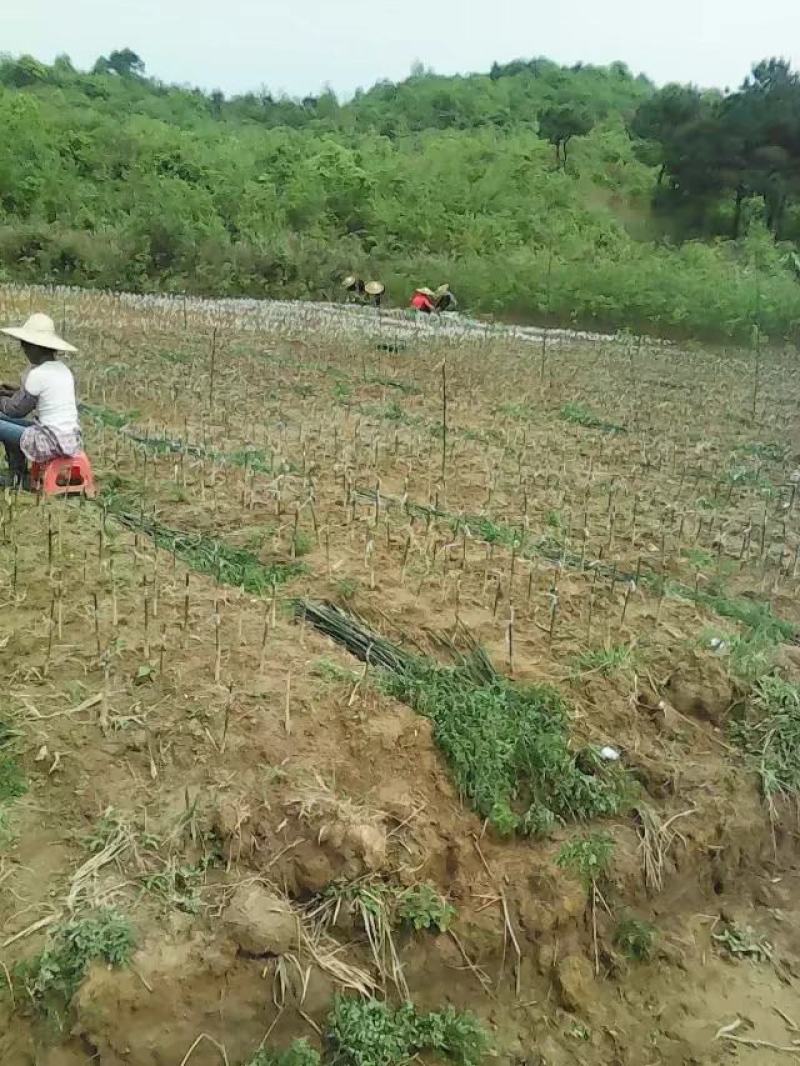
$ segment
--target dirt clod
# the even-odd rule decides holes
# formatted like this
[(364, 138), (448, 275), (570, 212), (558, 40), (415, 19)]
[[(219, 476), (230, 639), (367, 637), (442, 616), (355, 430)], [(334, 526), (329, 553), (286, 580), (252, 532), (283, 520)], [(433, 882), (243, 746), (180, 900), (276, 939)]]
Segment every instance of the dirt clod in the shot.
[(565, 957), (557, 963), (554, 974), (554, 980), (555, 986), (561, 1006), (566, 1010), (572, 1012), (587, 1011), (590, 1007), (593, 996), (592, 987), (594, 983), (594, 977), (591, 965), (587, 959), (576, 955), (571, 955)]
[(733, 701), (733, 693), (731, 685), (721, 666), (714, 662), (702, 662), (698, 658), (680, 665), (670, 678), (667, 687), (667, 692), (669, 699), (676, 710), (681, 713), (718, 726), (724, 722)]
[(238, 888), (223, 915), (224, 921), (240, 950), (246, 954), (256, 956), (285, 954), (297, 948), (299, 935), (298, 920), (291, 907), (285, 900), (255, 883)]

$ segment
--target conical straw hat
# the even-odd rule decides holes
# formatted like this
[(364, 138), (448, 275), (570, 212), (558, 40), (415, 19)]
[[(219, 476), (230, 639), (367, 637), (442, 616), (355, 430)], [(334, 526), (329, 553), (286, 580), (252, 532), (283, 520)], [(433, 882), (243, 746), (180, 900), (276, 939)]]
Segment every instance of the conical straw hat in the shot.
[(33, 313), (21, 327), (9, 327), (0, 329), (1, 332), (16, 339), (30, 343), (46, 349), (64, 352), (74, 352), (78, 350), (56, 334), (53, 320), (48, 316), (42, 313)]
[(366, 293), (373, 296), (382, 295), (385, 291), (385, 285), (378, 281), (371, 281), (366, 284), (365, 289)]

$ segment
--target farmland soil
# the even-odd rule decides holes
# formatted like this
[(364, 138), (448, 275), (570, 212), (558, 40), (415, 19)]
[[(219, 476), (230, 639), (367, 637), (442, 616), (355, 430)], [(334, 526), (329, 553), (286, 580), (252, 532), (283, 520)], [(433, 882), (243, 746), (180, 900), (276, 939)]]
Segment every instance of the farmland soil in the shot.
[[(800, 399), (800, 375), (788, 356), (772, 352), (759, 380), (754, 418), (748, 356), (574, 341), (533, 353), (528, 341), (420, 336), (395, 353), (320, 319), (239, 324), (229, 308), (209, 330), (209, 311), (176, 306), (114, 302), (90, 293), (57, 310), (74, 342), (87, 442), (102, 493), (99, 503), (5, 496), (0, 507), (0, 569), (4, 592), (0, 658), (7, 686), (0, 739), (27, 782), (26, 794), (0, 800), (0, 1061), (5, 1066), (244, 1066), (261, 1046), (280, 1048), (303, 1036), (319, 1047), (335, 995), (368, 995), (475, 1011), (491, 1035), (497, 1062), (534, 1066), (780, 1064), (800, 1058), (800, 862), (794, 805), (768, 802), (730, 727), (747, 708), (756, 667), (798, 681), (798, 523), (792, 472), (800, 441), (787, 410)], [(541, 837), (502, 835), (473, 810), (440, 746), (433, 721), (384, 693), (378, 673), (295, 615), (295, 597), (334, 602), (400, 646), (448, 665), (468, 632), (513, 683), (555, 686), (567, 705), (572, 751), (611, 749), (628, 775), (631, 799), (618, 814), (583, 825), (566, 820)], [(70, 1000), (44, 1005), (17, 969), (51, 944), (60, 925), (108, 908), (127, 916), (137, 943), (127, 966), (91, 961)], [(456, 909), (449, 929), (393, 927), (391, 951), (374, 951), (344, 888), (402, 891), (428, 882)], [(591, 832), (609, 834), (614, 858), (594, 887), (560, 861), (564, 847)], [(770, 647), (756, 645), (746, 609), (754, 603), (784, 625)], [(652, 932), (652, 948), (637, 958), (619, 931), (633, 920)], [(22, 315), (19, 293), (4, 292), (2, 317)]]

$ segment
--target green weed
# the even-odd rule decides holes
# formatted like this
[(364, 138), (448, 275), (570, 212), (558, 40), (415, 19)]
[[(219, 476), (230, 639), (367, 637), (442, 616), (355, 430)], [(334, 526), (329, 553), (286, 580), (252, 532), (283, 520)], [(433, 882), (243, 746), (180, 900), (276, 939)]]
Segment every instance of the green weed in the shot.
[(562, 406), (559, 413), (562, 420), (587, 428), (595, 429), (610, 433), (626, 433), (625, 427), (601, 419), (587, 408), (578, 403), (571, 402)]
[(247, 551), (233, 547), (205, 534), (174, 530), (145, 515), (126, 510), (119, 499), (106, 493), (104, 500), (108, 512), (129, 528), (142, 531), (150, 537), (157, 546), (174, 554), (194, 570), (211, 575), (220, 583), (234, 586), (254, 594), (264, 594), (306, 572), (306, 566), (299, 561), (264, 563)]
[(331, 1048), (330, 1061), (333, 1066), (400, 1066), (419, 1053), (430, 1052), (450, 1059), (459, 1066), (478, 1066), (487, 1052), (489, 1045), (487, 1034), (474, 1016), (468, 1013), (460, 1013), (449, 1007), (440, 1012), (420, 1014), (410, 1002), (396, 1008), (386, 1003), (370, 1000), (341, 997), (336, 1000), (328, 1025), (327, 1037)]
[(91, 915), (63, 922), (54, 929), (44, 950), (38, 955), (17, 967), (17, 978), (23, 982), (36, 1008), (47, 1012), (55, 1007), (67, 1007), (92, 961), (101, 961), (114, 966), (127, 965), (134, 948), (134, 937), (129, 921), (124, 915), (112, 910), (101, 910)]
[(768, 676), (758, 682), (744, 718), (731, 724), (732, 738), (744, 752), (759, 776), (763, 793), (772, 811), (775, 796), (796, 796), (800, 791), (800, 687), (791, 684), (778, 677)]
[(682, 554), (692, 568), (698, 571), (703, 571), (712, 570), (715, 565), (715, 557), (707, 551), (695, 548), (685, 549)]
[(351, 401), (352, 395), (352, 387), (347, 383), (343, 381), (336, 381), (333, 386), (333, 395), (335, 400), (341, 404), (346, 405)]
[(581, 839), (577, 839), (566, 843), (562, 846), (556, 860), (557, 864), (579, 879), (587, 890), (607, 877), (610, 869), (614, 848), (613, 840), (607, 833), (594, 832)]
[(382, 673), (381, 683), (384, 689), (433, 721), (436, 741), (446, 755), (460, 791), (499, 832), (530, 831), (551, 826), (555, 821), (584, 820), (618, 811), (624, 801), (623, 781), (610, 771), (587, 774), (580, 769), (568, 745), (567, 711), (557, 691), (546, 686), (515, 687), (499, 675), (480, 651), (455, 668), (446, 668), (425, 659), (412, 660), (404, 670)]
[(27, 781), (19, 766), (16, 757), (10, 753), (0, 751), (0, 804), (5, 804), (24, 795), (27, 791)]
[(773, 949), (771, 944), (764, 938), (755, 933), (750, 927), (742, 927), (727, 921), (719, 932), (712, 932), (711, 936), (713, 941), (728, 955), (736, 959), (745, 959), (757, 962), (766, 962), (771, 960), (773, 956)]
[(353, 600), (359, 588), (359, 583), (357, 579), (344, 577), (335, 580), (335, 588), (339, 597), (346, 602)]
[(399, 919), (412, 925), (416, 931), (435, 929), (444, 933), (449, 927), (456, 914), (455, 908), (428, 883), (423, 883), (407, 889), (400, 894), (397, 900), (396, 912)]
[(628, 645), (615, 645), (608, 648), (597, 649), (583, 653), (575, 658), (573, 664), (573, 671), (576, 676), (596, 673), (608, 677), (632, 667), (634, 659), (634, 655), (632, 647)]
[(614, 943), (627, 958), (636, 961), (647, 961), (651, 956), (656, 936), (656, 932), (653, 926), (646, 922), (632, 917), (628, 917), (619, 922), (614, 935)]
[(277, 1051), (266, 1049), (259, 1050), (244, 1066), (319, 1066), (321, 1060), (319, 1052), (312, 1048), (304, 1038), (293, 1042), (288, 1049)]
[(755, 442), (742, 446), (738, 450), (743, 454), (748, 455), (762, 460), (782, 463), (786, 461), (789, 453), (788, 446), (775, 443), (763, 442)]
[(299, 558), (308, 554), (315, 548), (315, 542), (313, 537), (302, 530), (298, 530), (293, 536), (292, 545), (293, 552), (295, 557)]
[(199, 889), (204, 883), (208, 861), (193, 865), (180, 866), (174, 858), (169, 858), (162, 869), (141, 877), (141, 883), (144, 889), (160, 897), (167, 904), (189, 914), (198, 914), (201, 908)]
[(352, 684), (356, 680), (357, 675), (354, 671), (346, 669), (339, 664), (333, 661), (323, 657), (314, 662), (311, 667), (311, 672), (314, 676), (322, 678), (329, 681), (346, 681)]
[(85, 403), (79, 403), (79, 409), (80, 413), (100, 425), (115, 429), (120, 429), (134, 422), (140, 417), (138, 411), (116, 411), (102, 406)]
[(8, 809), (0, 806), (0, 851), (13, 845), (17, 838), (17, 835), (13, 827)]
[(495, 412), (517, 420), (532, 421), (538, 416), (537, 410), (531, 405), (519, 403), (506, 403), (498, 406)]
[(741, 466), (731, 466), (727, 472), (727, 481), (734, 486), (751, 488), (768, 495), (772, 494), (773, 488), (771, 481), (767, 478), (756, 468)]

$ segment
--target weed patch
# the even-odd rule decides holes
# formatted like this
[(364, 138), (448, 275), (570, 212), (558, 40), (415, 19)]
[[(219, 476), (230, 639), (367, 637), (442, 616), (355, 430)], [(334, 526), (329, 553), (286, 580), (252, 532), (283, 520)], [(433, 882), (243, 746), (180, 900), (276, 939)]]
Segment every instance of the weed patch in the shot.
[(501, 833), (522, 832), (532, 834), (547, 832), (558, 821), (584, 820), (619, 812), (628, 795), (627, 779), (622, 771), (596, 766), (596, 773), (583, 772), (570, 749), (567, 710), (558, 692), (547, 686), (515, 686), (497, 673), (483, 652), (477, 648), (454, 667), (444, 667), (428, 659), (410, 656), (382, 638), (366, 630), (342, 610), (301, 601), (296, 612), (352, 652), (379, 667), (378, 682), (384, 690), (433, 721), (435, 740), (444, 753), (462, 795)]
[(0, 805), (13, 801), (26, 793), (27, 789), (27, 782), (15, 757), (11, 754), (0, 751)]
[(397, 901), (397, 914), (399, 919), (411, 925), (417, 931), (435, 929), (444, 933), (449, 927), (456, 914), (455, 908), (437, 892), (433, 886), (426, 882), (409, 888), (402, 892)]
[(478, 1066), (489, 1048), (488, 1037), (476, 1018), (468, 1013), (460, 1013), (449, 1007), (440, 1012), (420, 1014), (410, 1002), (395, 1009), (391, 1005), (373, 1000), (339, 998), (329, 1019), (328, 1038), (331, 1048), (330, 1062), (339, 1066), (399, 1066), (420, 1053), (432, 1052), (450, 1059), (459, 1066)]
[(114, 910), (101, 910), (91, 915), (65, 922), (56, 927), (44, 951), (17, 968), (17, 977), (24, 985), (37, 1009), (47, 1012), (68, 1006), (91, 962), (101, 961), (114, 966), (127, 965), (134, 948), (134, 936), (127, 918)]
[(559, 412), (561, 419), (584, 428), (596, 429), (608, 433), (626, 433), (626, 427), (606, 421), (600, 418), (583, 405), (571, 402), (562, 406)]
[(774, 814), (774, 799), (779, 796), (796, 796), (800, 791), (800, 688), (777, 677), (765, 677), (757, 685), (744, 718), (731, 726), (732, 736), (758, 774), (763, 794)]
[(632, 917), (628, 917), (619, 922), (614, 935), (614, 943), (626, 958), (640, 962), (649, 960), (652, 954), (656, 936), (654, 927), (648, 923)]
[(154, 519), (124, 509), (116, 498), (109, 494), (103, 498), (109, 513), (126, 527), (143, 532), (149, 536), (157, 546), (172, 553), (196, 571), (210, 575), (220, 583), (242, 588), (247, 592), (261, 595), (306, 572), (306, 566), (299, 561), (264, 563), (248, 551), (232, 547), (219, 540), (203, 534), (171, 529)]
[(245, 1066), (347, 1066), (402, 1066), (421, 1054), (430, 1053), (449, 1060), (459, 1066), (479, 1066), (489, 1050), (489, 1037), (474, 1015), (448, 1007), (439, 1012), (420, 1013), (410, 1001), (397, 1008), (383, 1002), (342, 997), (335, 1001), (324, 1036), (325, 1050), (322, 1056), (304, 1040), (296, 1040), (285, 1050), (260, 1049)]
[(574, 674), (579, 677), (591, 674), (597, 674), (607, 677), (612, 676), (624, 670), (632, 667), (634, 661), (633, 650), (629, 645), (617, 645), (607, 648), (597, 649), (585, 652), (575, 658), (573, 665)]
[(557, 857), (557, 864), (577, 878), (588, 889), (598, 882), (606, 878), (610, 870), (614, 847), (612, 839), (607, 833), (592, 833), (585, 837), (565, 843), (561, 848)]
[(320, 1054), (308, 1044), (307, 1040), (303, 1039), (294, 1041), (290, 1047), (281, 1051), (276, 1051), (268, 1049), (263, 1049), (257, 1052), (255, 1056), (248, 1061), (244, 1066), (319, 1066), (321, 1061)]
[(712, 939), (719, 949), (731, 958), (739, 960), (747, 960), (757, 962), (768, 962), (773, 958), (773, 949), (771, 944), (764, 938), (755, 933), (750, 927), (740, 927), (734, 923), (726, 922), (719, 932), (711, 932)]

